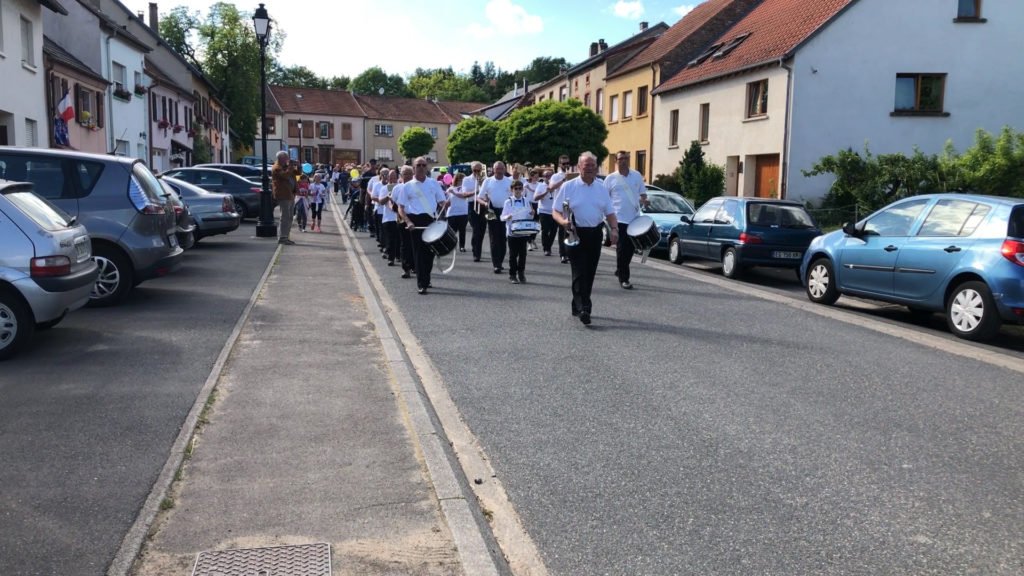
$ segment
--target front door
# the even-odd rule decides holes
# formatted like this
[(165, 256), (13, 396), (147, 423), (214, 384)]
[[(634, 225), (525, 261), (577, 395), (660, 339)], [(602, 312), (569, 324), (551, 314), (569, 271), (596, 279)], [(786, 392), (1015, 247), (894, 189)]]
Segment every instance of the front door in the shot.
[(321, 164), (332, 164), (333, 151), (334, 147), (327, 145), (320, 145), (318, 148), (318, 158), (317, 162)]
[(778, 153), (769, 155), (760, 155), (756, 157), (755, 188), (755, 196), (761, 198), (779, 198), (779, 166), (780, 162)]

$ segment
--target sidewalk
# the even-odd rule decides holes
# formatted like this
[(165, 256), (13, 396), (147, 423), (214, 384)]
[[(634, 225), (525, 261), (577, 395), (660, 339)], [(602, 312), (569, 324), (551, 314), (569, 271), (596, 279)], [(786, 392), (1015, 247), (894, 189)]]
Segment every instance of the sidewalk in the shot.
[(418, 436), (385, 353), (353, 264), (339, 234), (333, 213), (324, 213), (323, 233), (291, 231), (295, 246), (280, 246), (276, 261), (215, 387), (215, 400), (195, 435), (193, 454), (184, 463), (170, 494), (174, 506), (159, 515), (131, 573), (142, 575), (191, 575), (198, 554), (203, 551), (321, 543), (330, 543), (333, 574), (412, 574), (435, 575), (463, 574), (469, 571), (453, 537), (476, 526), (451, 526), (435, 490)]

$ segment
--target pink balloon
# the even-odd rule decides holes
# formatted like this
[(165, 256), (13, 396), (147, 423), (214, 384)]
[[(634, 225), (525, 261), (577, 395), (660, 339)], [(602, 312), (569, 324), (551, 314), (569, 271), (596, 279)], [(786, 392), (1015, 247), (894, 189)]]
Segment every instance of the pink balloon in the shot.
[(453, 181), (452, 175), (450, 174), (445, 174), (442, 179), (444, 184), (446, 185), (450, 185)]

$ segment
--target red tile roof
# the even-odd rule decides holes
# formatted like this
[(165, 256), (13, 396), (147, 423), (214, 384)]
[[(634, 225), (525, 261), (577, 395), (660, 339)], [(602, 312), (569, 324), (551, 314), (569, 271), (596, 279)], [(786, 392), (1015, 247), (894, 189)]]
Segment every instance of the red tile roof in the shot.
[(449, 124), (456, 123), (461, 120), (461, 113), (471, 111), (487, 104), (481, 103), (467, 103), (446, 101), (436, 103), (429, 100), (413, 98), (404, 98), (368, 95), (359, 95), (355, 97), (368, 118), (379, 119), (402, 120), (417, 122), (440, 124)]
[(274, 85), (269, 88), (283, 113), (300, 114), (310, 114), (357, 117), (365, 117), (365, 113), (351, 93), (346, 91), (309, 88), (300, 88), (285, 86)]
[(723, 57), (710, 57), (700, 64), (684, 68), (657, 88), (653, 93), (661, 93), (761, 65), (777, 61), (790, 55), (800, 45), (856, 0), (765, 0), (715, 42), (727, 42), (743, 34), (750, 34), (746, 39)]
[[(671, 56), (672, 52), (684, 52), (688, 54), (702, 49), (715, 37), (746, 14), (759, 0), (707, 0), (697, 6), (643, 50), (609, 74), (609, 78), (655, 63), (660, 63)], [(675, 67), (667, 73), (674, 73), (679, 67)], [(682, 61), (679, 66), (686, 65)]]

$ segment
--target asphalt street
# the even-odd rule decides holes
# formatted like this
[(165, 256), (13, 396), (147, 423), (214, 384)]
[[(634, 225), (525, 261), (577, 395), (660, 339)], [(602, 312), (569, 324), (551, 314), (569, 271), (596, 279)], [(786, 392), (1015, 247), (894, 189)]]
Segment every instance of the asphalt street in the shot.
[(512, 285), (486, 261), (474, 264), (464, 252), (450, 275), (434, 274), (432, 291), (424, 297), (381, 258), (365, 232), (358, 239), (409, 325), (439, 371), (466, 424), (476, 435), (552, 574), (1018, 574), (1024, 571), (1024, 523), (1021, 374), (969, 358), (971, 347), (959, 355), (704, 282), (665, 268), (633, 264), (634, 292), (620, 289), (612, 276), (613, 258), (604, 253), (594, 294), (594, 323), (589, 329), (570, 316), (569, 267), (535, 251), (527, 257), (527, 285)]
[(254, 239), (254, 223), (250, 220), (229, 235), (206, 238), (186, 254), (184, 266), (173, 275), (140, 284), (121, 307), (81, 310), (68, 316), (57, 328), (36, 335), (32, 349), (0, 367), (0, 574), (103, 575), (167, 459), (168, 452), (215, 361), (275, 250), (276, 243)]

